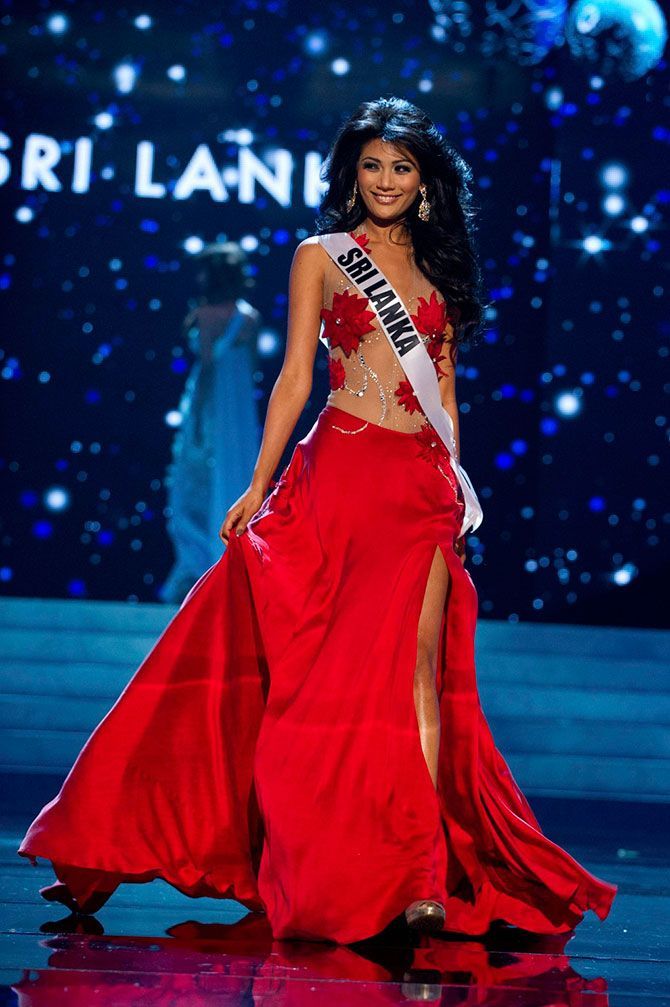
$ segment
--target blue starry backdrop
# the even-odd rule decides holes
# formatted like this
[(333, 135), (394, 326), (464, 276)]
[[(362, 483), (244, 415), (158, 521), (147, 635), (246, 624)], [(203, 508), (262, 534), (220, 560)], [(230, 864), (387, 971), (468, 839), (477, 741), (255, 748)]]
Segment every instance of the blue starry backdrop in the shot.
[[(193, 359), (180, 325), (196, 293), (194, 255), (208, 242), (235, 239), (249, 252), (249, 299), (263, 315), (255, 377), (259, 425), (281, 362), (286, 330), (288, 270), (295, 245), (311, 231), (321, 192), (319, 167), (338, 124), (363, 99), (396, 93), (423, 106), (472, 166), (479, 224), (477, 236), (490, 308), (481, 340), (460, 353), (458, 375), (462, 458), (484, 506), (484, 523), (469, 539), (469, 560), (484, 617), (658, 626), (666, 622), (670, 510), (667, 491), (668, 390), (668, 158), (670, 138), (666, 19), (654, 0), (623, 2), (337, 3), (232, 2), (126, 5), (41, 2), (3, 5), (1, 46), (3, 93), (0, 145), (2, 237), (0, 364), (3, 420), (0, 465), (2, 492), (0, 588), (7, 595), (154, 601), (173, 560), (166, 524), (165, 478), (184, 380)], [(320, 346), (313, 393), (281, 463), (313, 424), (328, 392), (325, 352)]]

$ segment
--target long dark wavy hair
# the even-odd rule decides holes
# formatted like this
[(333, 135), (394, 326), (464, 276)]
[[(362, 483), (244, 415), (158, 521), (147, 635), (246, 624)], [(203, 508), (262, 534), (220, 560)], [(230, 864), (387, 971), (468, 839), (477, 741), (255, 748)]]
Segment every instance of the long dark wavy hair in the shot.
[(490, 305), (482, 301), (482, 279), (474, 242), (474, 209), (470, 185), (472, 178), (471, 169), (460, 155), (446, 140), (426, 113), (405, 99), (394, 97), (381, 97), (374, 100), (362, 102), (349, 118), (341, 125), (321, 170), (321, 178), (330, 185), (320, 205), (316, 225), (316, 234), (352, 230), (366, 218), (366, 208), (359, 194), (352, 209), (346, 209), (357, 174), (357, 164), (362, 147), (370, 140), (378, 138), (403, 148), (416, 158), (431, 207), (429, 220), (425, 222), (418, 217), (419, 195), (403, 220), (411, 238), (416, 264), (432, 285), (439, 290), (454, 315), (454, 343), (473, 342), (481, 332), (485, 309)]

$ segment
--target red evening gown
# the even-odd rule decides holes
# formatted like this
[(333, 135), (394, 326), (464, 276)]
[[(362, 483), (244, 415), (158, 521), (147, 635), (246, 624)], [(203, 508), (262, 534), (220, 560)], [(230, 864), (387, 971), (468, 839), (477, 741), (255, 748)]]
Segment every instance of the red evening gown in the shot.
[[(329, 349), (330, 398), (246, 530), (198, 580), (115, 704), (87, 741), (57, 797), (39, 813), (20, 846), (22, 856), (47, 858), (82, 912), (98, 907), (119, 884), (162, 878), (188, 895), (233, 898), (252, 910), (265, 911), (274, 937), (354, 942), (378, 933), (416, 899), (436, 899), (446, 906), (446, 929), (475, 935), (497, 920), (543, 934), (571, 930), (589, 908), (605, 918), (617, 888), (594, 876), (544, 834), (492, 738), (478, 697), (474, 652), (478, 601), (474, 582), (454, 550), (463, 515), (462, 495), (445, 452), (412, 397), (412, 391), (364, 299), (329, 258), (324, 268), (323, 337)], [(413, 692), (419, 615), (435, 550), (440, 549), (451, 576), (440, 632), (437, 680), (441, 726), (438, 785), (434, 787), (422, 752)], [(403, 297), (440, 373), (447, 308), (417, 269), (414, 288)]]

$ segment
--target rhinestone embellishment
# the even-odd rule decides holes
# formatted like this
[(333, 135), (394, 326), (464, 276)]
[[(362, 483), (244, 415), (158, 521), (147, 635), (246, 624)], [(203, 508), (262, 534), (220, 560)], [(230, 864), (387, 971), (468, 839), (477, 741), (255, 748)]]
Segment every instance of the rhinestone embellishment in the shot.
[(362, 427), (354, 430), (349, 430), (345, 428), (340, 427), (334, 424), (331, 424), (331, 428), (348, 435), (352, 434), (356, 434), (361, 432), (367, 428), (368, 424), (367, 420)]

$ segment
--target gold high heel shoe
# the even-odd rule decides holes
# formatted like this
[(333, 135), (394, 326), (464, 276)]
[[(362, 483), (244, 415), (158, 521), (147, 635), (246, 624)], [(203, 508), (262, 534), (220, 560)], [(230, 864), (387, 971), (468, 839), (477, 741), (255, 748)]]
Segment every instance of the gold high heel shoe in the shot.
[(427, 932), (437, 932), (443, 929), (446, 918), (444, 906), (439, 902), (432, 900), (417, 900), (409, 905), (405, 911), (405, 916), (408, 926), (412, 929)]

